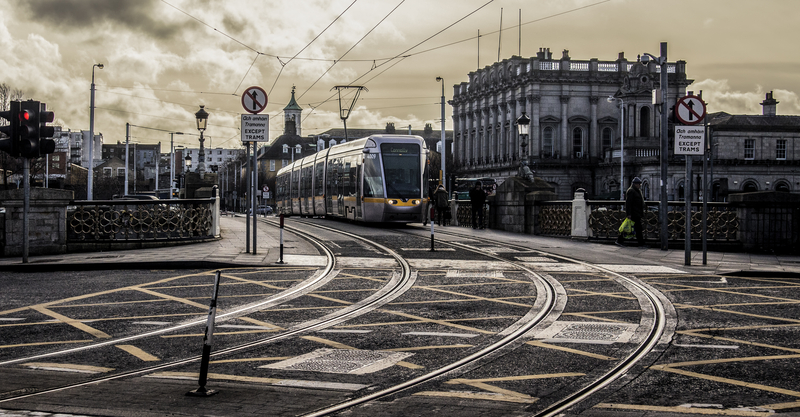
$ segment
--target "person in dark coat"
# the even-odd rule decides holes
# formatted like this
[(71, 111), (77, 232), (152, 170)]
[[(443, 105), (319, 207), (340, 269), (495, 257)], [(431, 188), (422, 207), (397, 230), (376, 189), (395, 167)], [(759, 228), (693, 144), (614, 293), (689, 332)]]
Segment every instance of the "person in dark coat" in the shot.
[[(641, 178), (635, 177), (632, 182), (632, 184), (626, 192), (625, 207), (626, 217), (631, 219), (634, 223), (634, 231), (639, 246), (644, 246), (645, 242), (643, 236), (643, 225), (642, 223), (644, 214), (645, 204), (643, 196), (641, 192)], [(616, 242), (616, 245), (623, 246), (625, 238), (621, 232)]]
[(442, 226), (444, 225), (443, 220), (444, 212), (449, 209), (449, 203), (448, 194), (443, 185), (439, 185), (437, 190), (434, 194), (435, 210), (439, 225)]
[(477, 182), (474, 188), (469, 191), (469, 195), (471, 204), (471, 217), (473, 230), (478, 228), (484, 229), (485, 220), (484, 217), (484, 205), (486, 201), (486, 194), (482, 187), (482, 183)]

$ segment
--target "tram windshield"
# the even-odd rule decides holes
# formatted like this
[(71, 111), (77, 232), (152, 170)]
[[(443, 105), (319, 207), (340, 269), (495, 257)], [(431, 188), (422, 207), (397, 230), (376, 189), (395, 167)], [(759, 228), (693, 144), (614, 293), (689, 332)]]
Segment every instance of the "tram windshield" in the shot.
[(420, 146), (416, 144), (388, 143), (382, 143), (381, 147), (387, 195), (386, 198), (398, 198), (402, 199), (417, 198), (421, 197), (421, 178), (420, 155)]

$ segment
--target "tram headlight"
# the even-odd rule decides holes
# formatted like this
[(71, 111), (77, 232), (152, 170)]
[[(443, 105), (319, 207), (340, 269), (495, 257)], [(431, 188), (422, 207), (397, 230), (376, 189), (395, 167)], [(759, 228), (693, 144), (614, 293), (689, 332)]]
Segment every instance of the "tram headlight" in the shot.
[(391, 199), (387, 202), (391, 205), (396, 205), (398, 204), (398, 200)]
[(413, 199), (415, 200), (412, 200), (412, 204), (416, 205), (420, 205), (421, 204), (421, 200), (417, 199)]

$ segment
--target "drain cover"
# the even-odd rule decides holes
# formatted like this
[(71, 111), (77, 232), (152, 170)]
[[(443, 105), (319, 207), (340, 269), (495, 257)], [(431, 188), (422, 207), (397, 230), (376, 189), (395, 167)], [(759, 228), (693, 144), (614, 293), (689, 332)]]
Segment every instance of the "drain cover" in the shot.
[(630, 339), (637, 326), (633, 324), (619, 323), (587, 322), (557, 322), (536, 336), (538, 338), (553, 342), (593, 343), (598, 344), (625, 343)]
[(340, 349), (332, 349), (324, 348), (294, 358), (263, 366), (261, 368), (345, 374), (363, 374), (372, 373), (387, 368), (408, 357), (414, 355), (411, 353), (379, 351)]

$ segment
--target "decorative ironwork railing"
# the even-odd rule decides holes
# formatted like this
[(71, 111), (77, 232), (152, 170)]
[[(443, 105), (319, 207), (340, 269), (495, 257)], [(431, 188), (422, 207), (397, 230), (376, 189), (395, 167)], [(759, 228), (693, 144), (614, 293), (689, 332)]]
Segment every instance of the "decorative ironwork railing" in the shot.
[(563, 202), (555, 201), (541, 202), (542, 207), (539, 212), (538, 221), (536, 225), (537, 233), (541, 235), (556, 236), (571, 236), (572, 230), (572, 201)]
[[(592, 209), (589, 218), (589, 226), (592, 238), (605, 239), (617, 237), (619, 227), (625, 217), (624, 205), (619, 202), (599, 201), (588, 201)], [(731, 207), (726, 203), (708, 203), (707, 228), (707, 241), (712, 242), (733, 242), (737, 240), (737, 233), (739, 229), (739, 221), (736, 209)], [(667, 231), (669, 240), (680, 240), (685, 239), (686, 229), (685, 221), (686, 217), (684, 202), (668, 202)], [(643, 221), (644, 225), (643, 234), (645, 239), (660, 239), (659, 206), (659, 202), (647, 202), (647, 208)], [(691, 239), (702, 239), (702, 203), (691, 203)]]
[(171, 240), (187, 240), (214, 237), (213, 214), (215, 207), (215, 199), (156, 200), (120, 200), (98, 201), (76, 201), (67, 210), (67, 241), (77, 243), (103, 242)]
[[(463, 227), (472, 227), (472, 203), (468, 200), (451, 200), (455, 203), (456, 209), (456, 218), (457, 220), (456, 225)], [(484, 223), (482, 227), (486, 228), (488, 227), (489, 211), (488, 206), (485, 204), (483, 208), (484, 212)]]

